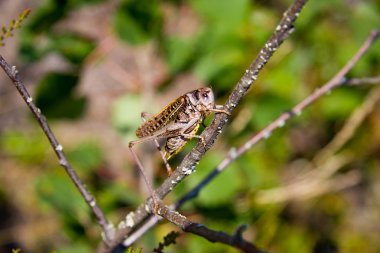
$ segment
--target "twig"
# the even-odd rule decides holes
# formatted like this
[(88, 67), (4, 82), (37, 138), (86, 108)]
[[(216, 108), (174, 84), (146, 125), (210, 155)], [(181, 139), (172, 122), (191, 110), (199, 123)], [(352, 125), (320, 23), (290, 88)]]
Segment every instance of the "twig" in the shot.
[(217, 242), (232, 246), (241, 250), (248, 253), (264, 253), (251, 243), (241, 238), (241, 231), (239, 230), (236, 232), (237, 236), (232, 236), (224, 232), (212, 230), (201, 224), (189, 221), (186, 217), (180, 214), (176, 211), (171, 209), (161, 202), (157, 204), (157, 208), (158, 214), (165, 218), (182, 229), (183, 231), (195, 234), (205, 238), (211, 242)]
[(59, 160), (60, 165), (64, 168), (66, 172), (83, 197), (95, 216), (100, 226), (105, 237), (106, 241), (112, 239), (111, 234), (113, 228), (112, 224), (107, 221), (104, 214), (100, 208), (96, 203), (95, 199), (89, 192), (67, 159), (63, 151), (63, 147), (57, 140), (50, 128), (45, 117), (41, 112), (39, 108), (35, 105), (32, 98), (29, 94), (22, 80), (21, 79), (15, 66), (11, 67), (0, 54), (0, 65), (11, 80), (17, 89), (38, 122), (49, 141), (57, 156)]
[(164, 248), (176, 243), (176, 239), (182, 234), (176, 231), (172, 231), (164, 237), (164, 241), (159, 243), (158, 247), (157, 247), (153, 249), (153, 253), (164, 253)]
[[(239, 157), (245, 153), (260, 141), (269, 137), (274, 130), (283, 127), (288, 120), (293, 117), (301, 114), (304, 109), (325, 94), (329, 93), (332, 89), (351, 83), (346, 79), (344, 77), (363, 55), (380, 35), (380, 31), (373, 31), (350, 61), (327, 83), (313, 93), (291, 109), (290, 111), (284, 113), (262, 130), (250, 138), (247, 142), (237, 149), (233, 148), (230, 151), (228, 156), (193, 189), (176, 203), (177, 208), (187, 201), (197, 196), (202, 188), (203, 188), (230, 164)], [(359, 79), (355, 79), (355, 85), (359, 85)], [(368, 80), (366, 77), (364, 81)]]
[[(307, 0), (295, 0), (289, 8), (284, 14), (282, 19), (272, 35), (265, 45), (260, 51), (258, 55), (244, 74), (237, 84), (224, 106), (230, 113), (232, 112), (257, 78), (261, 70), (273, 54), (288, 37), (293, 31), (293, 25)], [(220, 133), (223, 127), (228, 121), (229, 116), (225, 114), (217, 114), (211, 125), (204, 130), (201, 136), (204, 138), (206, 145), (199, 143), (192, 150), (189, 154), (187, 154), (181, 163), (169, 178), (166, 179), (163, 183), (156, 191), (158, 196), (162, 199), (180, 182), (195, 170), (196, 165), (206, 152), (213, 144)], [(128, 234), (131, 233), (133, 228), (145, 220), (151, 214), (149, 198), (144, 204), (138, 207), (136, 211), (128, 214), (127, 217), (130, 217), (130, 221), (127, 226), (125, 222), (120, 223), (114, 239), (109, 247), (103, 244), (99, 245), (98, 252), (110, 252), (113, 248), (123, 241)]]
[(1, 27), (0, 32), (0, 47), (5, 45), (3, 41), (4, 41), (5, 38), (12, 37), (13, 35), (13, 33), (12, 33), (15, 29), (19, 29), (24, 21), (29, 15), (31, 11), (31, 9), (27, 8), (29, 9), (26, 9), (20, 14), (16, 20), (12, 20), (9, 26), (7, 27)]
[(372, 85), (380, 84), (380, 76), (375, 76), (377, 77), (373, 77), (357, 78), (352, 78), (347, 81), (347, 84), (351, 86), (359, 86), (363, 84), (363, 83), (368, 84), (374, 84)]

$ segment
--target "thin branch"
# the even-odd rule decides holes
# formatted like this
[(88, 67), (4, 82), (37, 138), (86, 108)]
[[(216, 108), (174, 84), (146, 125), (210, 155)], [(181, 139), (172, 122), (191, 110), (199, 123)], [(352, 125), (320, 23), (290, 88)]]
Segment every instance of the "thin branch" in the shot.
[(380, 84), (380, 76), (375, 76), (377, 77), (372, 77), (356, 78), (352, 78), (347, 81), (347, 85), (354, 86), (359, 86), (363, 84), (370, 84), (375, 85)]
[[(294, 30), (293, 25), (307, 0), (295, 0), (289, 8), (284, 14), (282, 19), (272, 35), (265, 45), (260, 51), (258, 55), (239, 81), (223, 107), (231, 113), (236, 107), (257, 78), (262, 69), (274, 53), (279, 47), (289, 36)], [(156, 191), (158, 196), (162, 199), (179, 183), (194, 171), (196, 166), (207, 150), (211, 148), (224, 126), (228, 121), (229, 116), (225, 114), (217, 114), (211, 125), (204, 130), (201, 136), (204, 138), (206, 145), (199, 143), (192, 150), (189, 154), (187, 154), (181, 163), (169, 178), (166, 179), (163, 183)], [(121, 222), (115, 235), (115, 238), (109, 246), (102, 244), (98, 247), (98, 252), (110, 252), (113, 248), (123, 241), (132, 230), (150, 216), (151, 211), (150, 206), (151, 199), (148, 199), (144, 204), (138, 207), (136, 211), (128, 214), (126, 218), (129, 217), (129, 223)]]
[(201, 224), (190, 221), (184, 216), (166, 206), (162, 202), (158, 202), (156, 207), (159, 215), (165, 218), (182, 229), (183, 231), (195, 234), (200, 236), (212, 242), (217, 242), (228, 245), (232, 246), (241, 250), (248, 253), (264, 253), (251, 243), (245, 240), (241, 237), (242, 229), (238, 229), (234, 236), (232, 236), (224, 232), (212, 230)]
[(44, 133), (48, 139), (58, 158), (60, 164), (65, 170), (68, 175), (83, 197), (95, 216), (98, 222), (107, 241), (111, 239), (110, 234), (112, 228), (112, 224), (107, 221), (104, 214), (100, 208), (96, 203), (95, 199), (89, 192), (67, 159), (63, 151), (63, 147), (57, 140), (50, 128), (45, 117), (41, 112), (39, 108), (34, 104), (33, 100), (20, 77), (17, 70), (15, 66), (11, 67), (0, 54), (0, 65), (11, 80), (31, 111), (38, 122)]
[[(197, 196), (202, 188), (203, 188), (221, 172), (235, 160), (249, 150), (259, 142), (269, 137), (273, 131), (284, 126), (289, 119), (293, 117), (301, 114), (303, 110), (322, 96), (329, 93), (334, 89), (343, 85), (350, 84), (349, 80), (345, 79), (345, 76), (363, 55), (380, 35), (380, 31), (374, 31), (369, 36), (353, 57), (331, 80), (295, 106), (289, 111), (284, 113), (262, 130), (253, 136), (245, 143), (237, 149), (233, 148), (230, 150), (229, 155), (194, 188), (176, 203), (177, 208), (187, 201)], [(359, 79), (355, 79), (355, 85), (366, 82), (360, 82)], [(368, 81), (367, 77), (362, 81)]]

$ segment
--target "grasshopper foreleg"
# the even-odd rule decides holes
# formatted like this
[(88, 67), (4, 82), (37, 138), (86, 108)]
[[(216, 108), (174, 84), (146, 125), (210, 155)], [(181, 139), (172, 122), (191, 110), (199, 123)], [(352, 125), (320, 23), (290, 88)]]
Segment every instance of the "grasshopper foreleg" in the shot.
[(215, 105), (215, 108), (211, 109), (208, 109), (208, 111), (210, 111), (218, 113), (224, 113), (228, 115), (232, 115), (225, 109), (223, 108), (226, 108), (222, 105)]

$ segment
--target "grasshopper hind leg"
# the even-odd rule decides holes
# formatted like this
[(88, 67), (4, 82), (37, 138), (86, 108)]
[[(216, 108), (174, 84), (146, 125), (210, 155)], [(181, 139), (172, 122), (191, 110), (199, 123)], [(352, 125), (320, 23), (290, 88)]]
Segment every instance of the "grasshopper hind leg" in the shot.
[[(154, 142), (157, 148), (160, 153), (162, 159), (166, 168), (168, 176), (171, 176), (172, 172), (172, 169), (169, 163), (168, 162), (167, 155), (166, 151), (163, 151), (159, 143), (158, 142), (157, 138), (154, 138)], [(148, 118), (153, 116), (153, 115), (147, 112), (141, 112), (141, 117), (144, 123), (147, 119)]]
[(147, 186), (149, 192), (150, 192), (153, 202), (153, 207), (154, 205), (152, 212), (155, 214), (159, 202), (161, 201), (159, 197), (154, 190), (152, 185), (150, 181), (140, 160), (137, 155), (133, 149), (133, 145), (137, 143), (139, 143), (135, 141), (131, 141), (130, 143), (129, 141), (129, 148), (135, 162)]

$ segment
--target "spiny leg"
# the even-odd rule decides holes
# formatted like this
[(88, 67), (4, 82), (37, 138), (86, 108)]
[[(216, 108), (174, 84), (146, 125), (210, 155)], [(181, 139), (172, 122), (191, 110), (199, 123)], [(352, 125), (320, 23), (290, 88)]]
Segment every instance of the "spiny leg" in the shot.
[(172, 172), (172, 169), (166, 158), (166, 153), (163, 151), (162, 150), (157, 140), (158, 139), (154, 139), (154, 141), (158, 150), (159, 150), (160, 154), (166, 168), (168, 176), (171, 176)]
[[(166, 153), (163, 151), (162, 150), (158, 142), (157, 138), (154, 138), (154, 142), (157, 148), (158, 149), (165, 166), (167, 171), (168, 176), (171, 176), (172, 172), (172, 169), (166, 158)], [(146, 112), (142, 112), (141, 115), (141, 117), (144, 122), (146, 121), (146, 117), (151, 114)]]

